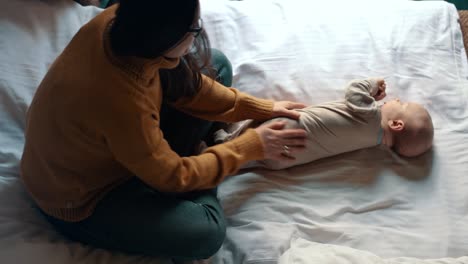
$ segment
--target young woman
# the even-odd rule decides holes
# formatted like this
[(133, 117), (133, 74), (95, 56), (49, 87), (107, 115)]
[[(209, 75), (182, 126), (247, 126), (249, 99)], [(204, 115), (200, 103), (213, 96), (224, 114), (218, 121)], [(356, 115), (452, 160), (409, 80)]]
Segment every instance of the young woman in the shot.
[[(228, 63), (214, 70), (210, 65), (210, 48), (200, 17), (199, 0), (156, 1), (152, 0), (122, 0), (119, 4), (107, 9), (80, 29), (52, 66), (40, 85), (31, 104), (28, 115), (25, 146), (21, 164), (22, 180), (40, 210), (58, 231), (70, 239), (97, 247), (132, 253), (180, 259), (201, 259), (210, 257), (218, 250), (225, 236), (225, 225), (222, 209), (216, 197), (216, 187), (227, 175), (232, 174), (245, 162), (257, 159), (288, 159), (282, 151), (299, 152), (304, 146), (306, 133), (302, 130), (282, 130), (284, 124), (277, 123), (252, 129), (232, 141), (207, 148), (201, 153), (194, 152), (214, 121), (232, 122), (247, 119), (268, 119), (279, 115), (298, 119), (298, 113), (290, 109), (303, 107), (302, 104), (283, 101), (275, 102), (256, 98), (223, 85), (213, 80), (220, 71), (228, 70), (219, 80), (229, 84), (231, 76)], [(224, 60), (219, 54), (215, 58), (215, 65)]]

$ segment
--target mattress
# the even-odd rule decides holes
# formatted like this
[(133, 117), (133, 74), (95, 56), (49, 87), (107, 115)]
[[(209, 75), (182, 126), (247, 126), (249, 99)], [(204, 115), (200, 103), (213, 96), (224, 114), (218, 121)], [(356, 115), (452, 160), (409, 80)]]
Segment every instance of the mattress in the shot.
[[(224, 207), (228, 225), (226, 240), (219, 252), (207, 262), (215, 264), (270, 263), (467, 263), (468, 249), (468, 165), (468, 135), (468, 69), (457, 12), (452, 5), (440, 1), (418, 2), (392, 0), (340, 2), (340, 8), (326, 1), (274, 0), (257, 0), (235, 1), (201, 0), (203, 18), (213, 46), (225, 52), (233, 64), (235, 87), (263, 98), (297, 100), (309, 104), (342, 98), (344, 84), (351, 79), (372, 76), (383, 76), (387, 79), (389, 98), (398, 97), (423, 103), (432, 114), (436, 130), (434, 151), (414, 160), (403, 160), (381, 149), (366, 149), (282, 171), (242, 171), (228, 178), (219, 188), (219, 197)], [(91, 248), (66, 240), (55, 232), (49, 224), (37, 214), (20, 181), (18, 167), (24, 142), (23, 134), (27, 109), (36, 88), (52, 62), (80, 27), (101, 11), (95, 7), (83, 7), (69, 0), (40, 1), (32, 0), (0, 1), (0, 184), (0, 263), (65, 263), (172, 263), (168, 260), (125, 255)]]

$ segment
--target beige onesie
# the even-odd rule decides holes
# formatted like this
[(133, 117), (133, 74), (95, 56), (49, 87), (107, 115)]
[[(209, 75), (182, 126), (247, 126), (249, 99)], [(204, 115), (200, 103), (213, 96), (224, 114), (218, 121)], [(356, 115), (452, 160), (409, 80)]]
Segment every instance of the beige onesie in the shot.
[[(383, 134), (381, 126), (381, 116), (380, 107), (372, 96), (378, 92), (377, 81), (374, 77), (368, 79), (351, 81), (346, 88), (345, 100), (325, 103), (304, 108), (298, 110), (301, 114), (299, 120), (294, 120), (286, 118), (275, 118), (266, 122), (271, 122), (284, 119), (287, 123), (286, 128), (302, 128), (306, 130), (308, 137), (305, 151), (294, 156), (296, 160), (282, 161), (263, 160), (252, 162), (243, 167), (262, 167), (277, 170), (311, 162), (319, 159), (364, 148), (380, 145)], [(215, 136), (216, 141), (220, 142), (229, 140), (238, 135), (248, 127), (251, 127), (253, 123), (250, 121), (233, 124), (227, 131), (218, 131)]]

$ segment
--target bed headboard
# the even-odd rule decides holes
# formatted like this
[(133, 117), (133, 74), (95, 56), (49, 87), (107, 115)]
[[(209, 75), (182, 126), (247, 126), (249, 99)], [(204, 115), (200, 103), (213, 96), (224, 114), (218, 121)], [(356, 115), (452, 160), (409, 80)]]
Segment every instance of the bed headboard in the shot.
[(465, 47), (465, 50), (468, 57), (468, 10), (461, 10), (460, 12), (459, 10), (460, 22), (461, 28), (462, 30)]

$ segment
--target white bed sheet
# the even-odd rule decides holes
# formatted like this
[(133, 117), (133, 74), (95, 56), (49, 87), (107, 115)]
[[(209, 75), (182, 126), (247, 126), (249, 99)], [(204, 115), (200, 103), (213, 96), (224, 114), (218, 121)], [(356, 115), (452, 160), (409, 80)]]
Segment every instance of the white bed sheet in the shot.
[[(343, 87), (350, 79), (384, 75), (388, 84), (388, 98), (398, 97), (424, 104), (432, 114), (435, 127), (435, 146), (432, 152), (416, 160), (404, 161), (382, 149), (370, 149), (347, 154), (282, 171), (266, 171), (242, 172), (223, 183), (219, 192), (228, 220), (227, 240), (215, 260), (219, 263), (276, 263), (295, 247), (292, 241), (297, 238), (311, 243), (310, 253), (314, 254), (313, 242), (339, 245), (370, 252), (382, 258), (402, 257), (429, 258), (458, 257), (468, 255), (468, 108), (468, 70), (456, 8), (446, 2), (378, 1), (323, 1), (263, 1), (223, 2), (212, 0), (204, 0), (204, 20), (213, 46), (224, 51), (233, 63), (235, 87), (261, 97), (296, 100), (310, 104), (343, 98)], [(280, 263), (313, 263), (304, 254), (304, 259)]]
[[(402, 256), (424, 258), (457, 257), (467, 254), (467, 180), (461, 175), (467, 175), (467, 167), (461, 165), (467, 162), (467, 65), (453, 7), (442, 3), (387, 4), (381, 0), (381, 6), (369, 4), (365, 12), (354, 12), (360, 2), (356, 1), (342, 9), (316, 1), (253, 1), (237, 2), (202, 0), (205, 24), (215, 47), (222, 49), (232, 61), (235, 73), (235, 86), (262, 97), (298, 99), (310, 103), (340, 98), (342, 94), (341, 86), (350, 79), (375, 74), (387, 76), (391, 94), (427, 103), (433, 115), (436, 126), (436, 147), (433, 154), (406, 166), (385, 152), (374, 150), (364, 151), (280, 172), (241, 173), (224, 183), (219, 191), (228, 219), (228, 238), (220, 251), (213, 259), (212, 263), (315, 263), (322, 256), (321, 263), (410, 263), (386, 258)], [(65, 241), (35, 212), (18, 178), (18, 165), (22, 150), (26, 111), (35, 90), (50, 64), (79, 28), (101, 10), (91, 7), (82, 7), (69, 0), (0, 0), (0, 160), (0, 263), (154, 263), (167, 263), (167, 261), (114, 254), (101, 250), (95, 250)], [(414, 176), (428, 174), (423, 180), (411, 181), (395, 174)], [(446, 259), (436, 263), (462, 263), (467, 259)], [(340, 245), (345, 247), (320, 244), (315, 242)], [(388, 18), (381, 19), (383, 9)]]

